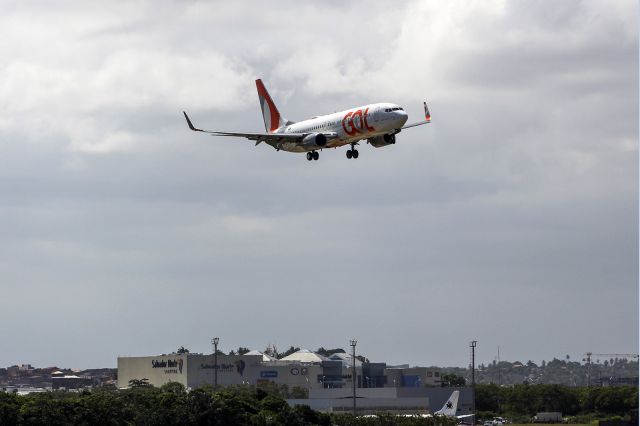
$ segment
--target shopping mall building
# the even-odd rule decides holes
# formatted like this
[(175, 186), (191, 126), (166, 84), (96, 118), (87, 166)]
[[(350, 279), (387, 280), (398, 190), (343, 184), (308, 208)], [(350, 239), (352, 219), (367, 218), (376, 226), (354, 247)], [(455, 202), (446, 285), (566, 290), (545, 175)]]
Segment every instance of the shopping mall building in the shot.
[[(146, 379), (155, 387), (171, 381), (181, 383), (188, 388), (194, 388), (206, 384), (214, 384), (217, 369), (217, 381), (218, 385), (258, 384), (271, 382), (286, 385), (292, 388), (296, 386), (309, 389), (318, 388), (341, 388), (347, 386), (351, 387), (353, 366), (351, 356), (343, 353), (337, 353), (328, 358), (304, 349), (278, 360), (256, 351), (241, 355), (232, 355), (218, 354), (217, 358), (212, 354), (172, 354), (155, 356), (133, 357), (118, 357), (118, 386), (122, 388), (127, 387), (130, 381), (136, 379)], [(439, 371), (422, 367), (396, 366), (388, 366), (384, 363), (363, 363), (356, 358), (357, 388), (410, 387), (440, 386), (440, 375)]]
[[(132, 380), (146, 379), (151, 385), (160, 386), (169, 382), (178, 382), (191, 389), (207, 384), (212, 385), (217, 381), (218, 385), (258, 385), (271, 383), (286, 385), (291, 390), (297, 387), (306, 390), (310, 398), (321, 404), (317, 408), (326, 410), (337, 409), (336, 403), (327, 400), (334, 398), (344, 403), (343, 393), (352, 388), (353, 360), (349, 354), (337, 353), (328, 358), (304, 349), (279, 360), (257, 351), (252, 351), (243, 355), (205, 354), (191, 353), (136, 357), (118, 357), (118, 387), (127, 388)], [(426, 367), (388, 366), (384, 363), (362, 362), (356, 358), (355, 370), (357, 388), (361, 390), (359, 397), (382, 398), (368, 403), (391, 408), (394, 404), (414, 409), (417, 405), (427, 410), (445, 403), (452, 392), (441, 387), (440, 371)], [(471, 410), (471, 389), (462, 389), (458, 412), (466, 414)], [(362, 400), (362, 406), (367, 404)]]

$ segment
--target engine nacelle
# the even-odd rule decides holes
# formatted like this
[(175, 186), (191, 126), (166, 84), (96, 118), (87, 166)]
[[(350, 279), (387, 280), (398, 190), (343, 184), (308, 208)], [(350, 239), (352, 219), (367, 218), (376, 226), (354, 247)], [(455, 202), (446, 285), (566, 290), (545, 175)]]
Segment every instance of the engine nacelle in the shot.
[(383, 147), (391, 144), (395, 144), (396, 143), (395, 134), (386, 134), (378, 136), (368, 139), (368, 142), (373, 146), (377, 148)]
[(321, 133), (312, 133), (302, 138), (302, 145), (307, 148), (311, 148), (313, 149), (326, 147), (327, 139), (325, 135)]

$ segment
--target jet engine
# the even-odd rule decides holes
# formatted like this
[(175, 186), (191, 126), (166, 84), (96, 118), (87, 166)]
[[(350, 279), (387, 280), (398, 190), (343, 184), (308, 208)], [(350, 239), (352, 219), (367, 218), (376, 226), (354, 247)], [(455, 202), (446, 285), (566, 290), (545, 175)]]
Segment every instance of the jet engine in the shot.
[(309, 148), (322, 148), (327, 144), (327, 139), (325, 135), (321, 133), (312, 133), (302, 138), (302, 146)]
[(368, 139), (368, 142), (373, 146), (377, 148), (383, 147), (391, 144), (395, 144), (396, 142), (395, 138), (395, 134), (385, 134), (383, 135), (377, 136), (373, 138)]

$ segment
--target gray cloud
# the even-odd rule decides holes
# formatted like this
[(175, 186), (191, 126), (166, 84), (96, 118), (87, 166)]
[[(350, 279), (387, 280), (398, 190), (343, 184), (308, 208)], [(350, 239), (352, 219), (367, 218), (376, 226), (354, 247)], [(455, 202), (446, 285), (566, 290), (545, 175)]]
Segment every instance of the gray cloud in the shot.
[[(26, 362), (80, 367), (114, 365), (116, 355), (162, 353), (184, 345), (196, 351), (209, 351), (209, 337), (219, 334), (226, 350), (242, 345), (345, 346), (353, 335), (368, 358), (400, 363), (466, 365), (468, 340), (479, 339), (479, 361), (491, 361), (497, 344), (506, 359), (535, 360), (588, 351), (634, 351), (638, 345), (638, 100), (637, 5), (632, 3), (566, 2), (558, 5), (532, 1), (510, 3), (408, 2), (390, 7), (362, 2), (333, 2), (320, 6), (283, 2), (265, 7), (242, 3), (169, 2), (85, 5), (8, 4), (0, 20), (2, 44), (0, 73), (0, 271), (6, 303), (0, 317), (6, 325), (0, 337), (6, 343), (0, 364)], [(324, 151), (318, 163), (241, 140), (211, 138), (187, 131), (180, 112), (186, 108), (199, 126), (235, 130), (263, 130), (252, 79), (262, 76), (284, 115), (294, 120), (369, 102), (388, 100), (402, 104), (416, 120), (426, 97), (431, 103), (433, 124), (401, 133), (398, 145), (378, 150), (363, 144), (359, 161), (346, 161), (343, 150)]]

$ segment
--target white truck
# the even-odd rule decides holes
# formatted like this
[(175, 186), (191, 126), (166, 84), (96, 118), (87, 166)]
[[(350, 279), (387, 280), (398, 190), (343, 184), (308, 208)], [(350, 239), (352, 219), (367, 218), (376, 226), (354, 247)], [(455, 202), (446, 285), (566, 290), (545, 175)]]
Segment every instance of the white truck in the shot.
[(560, 412), (539, 412), (532, 418), (532, 423), (563, 423), (562, 413)]

